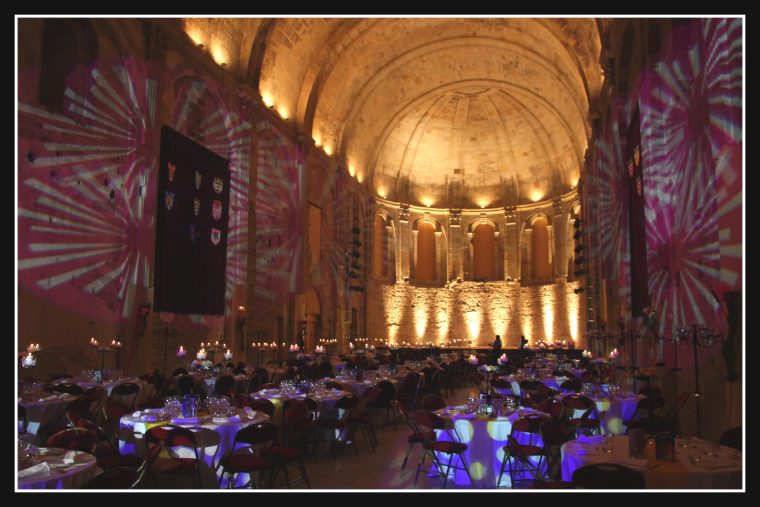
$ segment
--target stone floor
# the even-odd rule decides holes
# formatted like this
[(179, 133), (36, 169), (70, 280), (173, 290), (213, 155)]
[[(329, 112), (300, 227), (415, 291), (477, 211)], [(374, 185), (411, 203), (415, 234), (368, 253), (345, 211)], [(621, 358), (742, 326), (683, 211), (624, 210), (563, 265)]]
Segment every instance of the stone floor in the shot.
[[(359, 455), (355, 454), (352, 448), (342, 450), (335, 459), (330, 453), (319, 455), (316, 461), (310, 456), (306, 462), (307, 471), (312, 489), (344, 490), (351, 489), (410, 489), (415, 488), (414, 481), (417, 466), (421, 452), (420, 446), (415, 446), (403, 472), (401, 466), (408, 447), (407, 438), (411, 431), (399, 416), (398, 427), (395, 431), (393, 425), (376, 427), (379, 444), (373, 453), (369, 443), (359, 431), (357, 435)], [(467, 387), (458, 389), (444, 395), (444, 399), (450, 404), (464, 404), (468, 395), (478, 393), (476, 388)], [(443, 486), (443, 479), (436, 476), (428, 476), (421, 472), (415, 489), (439, 489)], [(284, 481), (278, 480), (275, 484), (276, 489), (285, 487)], [(454, 485), (449, 482), (446, 489), (455, 489)], [(293, 487), (304, 488), (303, 483)], [(385, 421), (383, 413), (381, 420)]]

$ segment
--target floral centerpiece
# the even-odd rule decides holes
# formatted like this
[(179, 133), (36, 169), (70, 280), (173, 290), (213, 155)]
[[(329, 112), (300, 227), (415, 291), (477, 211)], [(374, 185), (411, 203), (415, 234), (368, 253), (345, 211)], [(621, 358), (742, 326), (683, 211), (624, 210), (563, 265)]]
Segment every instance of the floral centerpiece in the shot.
[(211, 360), (203, 359), (194, 359), (190, 365), (192, 369), (199, 371), (202, 375), (206, 375), (211, 371), (213, 367), (213, 363)]

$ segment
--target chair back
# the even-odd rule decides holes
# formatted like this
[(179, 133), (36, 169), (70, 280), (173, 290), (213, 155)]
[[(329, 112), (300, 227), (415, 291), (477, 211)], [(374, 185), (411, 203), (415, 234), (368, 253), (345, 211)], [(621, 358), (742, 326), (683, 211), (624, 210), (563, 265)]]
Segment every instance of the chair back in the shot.
[[(252, 446), (275, 442), (278, 434), (278, 427), (271, 423), (254, 423), (243, 428), (235, 434), (234, 444), (243, 443)], [(231, 446), (234, 450), (235, 445)]]
[(719, 440), (719, 444), (726, 446), (742, 451), (743, 444), (742, 427), (738, 425), (738, 427), (731, 428), (723, 432)]
[(516, 437), (519, 434), (527, 434), (529, 439), (529, 444), (536, 445), (541, 437), (540, 432), (541, 424), (548, 419), (544, 416), (536, 414), (532, 414), (520, 418), (513, 422), (511, 431), (511, 435)]
[(182, 374), (176, 381), (177, 390), (179, 395), (182, 396), (189, 394), (192, 394), (195, 388), (195, 381), (192, 376), (187, 374)]
[(393, 383), (387, 380), (384, 380), (377, 383), (377, 387), (380, 391), (379, 397), (374, 402), (380, 403), (384, 403), (392, 401), (395, 397), (396, 393), (396, 389)]
[(563, 408), (562, 402), (553, 397), (544, 399), (540, 402), (537, 408), (538, 411), (546, 413), (550, 415), (553, 419), (557, 420), (561, 419)]
[(576, 394), (574, 395), (569, 395), (562, 398), (562, 402), (563, 406), (571, 410), (570, 418), (574, 418), (573, 414), (575, 410), (583, 411), (581, 418), (588, 418), (593, 414), (596, 409), (596, 405), (594, 401), (586, 396)]
[(643, 474), (631, 468), (612, 463), (597, 463), (584, 466), (577, 469), (573, 472), (572, 479), (573, 485), (578, 488), (589, 489), (645, 489), (645, 479)]
[(214, 389), (214, 393), (221, 396), (233, 396), (234, 399), (235, 387), (236, 382), (233, 376), (227, 375), (223, 375), (216, 380)]
[(270, 400), (264, 399), (251, 399), (249, 402), (249, 406), (254, 410), (260, 411), (266, 413), (270, 418), (274, 416), (276, 408), (274, 404)]
[(573, 378), (565, 381), (560, 385), (560, 392), (570, 392), (579, 393), (582, 389), (582, 383), (578, 380)]
[(189, 373), (187, 369), (182, 367), (177, 367), (172, 373), (172, 377), (178, 377), (184, 375), (188, 375), (188, 373)]
[(114, 387), (111, 391), (109, 398), (111, 400), (117, 401), (131, 410), (135, 408), (137, 397), (140, 391), (140, 385), (135, 383), (123, 383)]
[(84, 393), (84, 389), (76, 384), (66, 382), (50, 386), (49, 390), (52, 392), (66, 393), (71, 394), (75, 396), (79, 396)]
[(347, 412), (353, 410), (358, 404), (359, 400), (356, 396), (352, 395), (348, 395), (343, 397), (342, 397), (335, 403), (334, 407), (339, 410), (341, 409), (347, 411)]
[(65, 414), (72, 426), (78, 426), (79, 421), (84, 420), (93, 420), (94, 418), (93, 413), (90, 411), (93, 401), (85, 396), (81, 396), (68, 404), (65, 409)]
[(557, 420), (544, 420), (540, 425), (539, 430), (544, 446), (561, 446), (572, 438), (572, 436), (565, 426)]
[(91, 432), (86, 429), (80, 428), (72, 428), (66, 430), (57, 432), (49, 437), (46, 444), (47, 447), (55, 447), (70, 450), (75, 450), (92, 454), (95, 450), (96, 442), (96, 438)]
[(118, 467), (105, 470), (79, 487), (82, 489), (134, 489), (140, 481), (141, 474), (133, 469), (128, 467)]
[(415, 412), (413, 418), (414, 422), (420, 427), (427, 430), (445, 429), (446, 425), (444, 419), (436, 413), (422, 409)]
[(149, 428), (144, 435), (148, 451), (150, 452), (154, 446), (162, 444), (164, 450), (166, 450), (172, 459), (180, 459), (186, 462), (187, 458), (180, 458), (175, 448), (192, 448), (194, 455), (196, 464), (200, 461), (194, 433), (189, 429), (183, 427), (170, 424), (164, 424)]
[(428, 394), (423, 398), (422, 403), (422, 408), (425, 410), (434, 411), (439, 410), (446, 407), (448, 405), (443, 398), (439, 396), (431, 394)]
[(28, 422), (26, 410), (24, 406), (18, 404), (18, 419), (21, 423), (21, 427), (19, 429), (19, 434), (25, 434), (27, 431)]

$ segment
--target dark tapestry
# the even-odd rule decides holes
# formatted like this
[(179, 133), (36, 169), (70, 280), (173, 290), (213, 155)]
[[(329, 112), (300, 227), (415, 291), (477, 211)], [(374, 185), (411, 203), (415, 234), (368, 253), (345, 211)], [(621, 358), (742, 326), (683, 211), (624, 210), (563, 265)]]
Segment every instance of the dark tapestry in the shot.
[(645, 209), (643, 177), (641, 153), (641, 140), (639, 111), (637, 107), (628, 129), (626, 147), (624, 154), (629, 185), (630, 221), (631, 292), (632, 317), (642, 316), (644, 308), (649, 305), (647, 262)]
[(188, 138), (164, 125), (161, 132), (160, 165), (158, 179), (158, 204), (156, 216), (155, 310), (186, 314), (224, 315), (226, 259), (230, 186), (230, 174), (228, 161)]

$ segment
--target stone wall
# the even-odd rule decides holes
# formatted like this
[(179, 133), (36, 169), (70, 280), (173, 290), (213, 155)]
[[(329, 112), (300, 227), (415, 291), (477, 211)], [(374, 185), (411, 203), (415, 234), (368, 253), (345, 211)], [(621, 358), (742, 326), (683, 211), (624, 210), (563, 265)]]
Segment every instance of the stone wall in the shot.
[(579, 282), (558, 281), (547, 285), (523, 287), (516, 283), (502, 282), (453, 282), (441, 288), (417, 287), (402, 283), (384, 285), (371, 280), (368, 295), (368, 338), (387, 338), (395, 342), (440, 342), (451, 339), (471, 339), (474, 345), (489, 345), (496, 334), (501, 334), (504, 347), (518, 347), (521, 335), (525, 335), (532, 343), (545, 339), (563, 340), (573, 338), (577, 348), (585, 347), (585, 299), (572, 291), (579, 286)]

